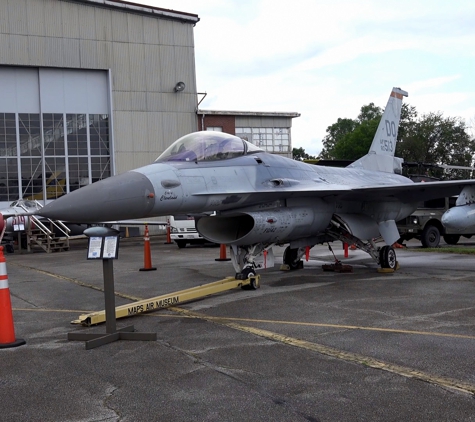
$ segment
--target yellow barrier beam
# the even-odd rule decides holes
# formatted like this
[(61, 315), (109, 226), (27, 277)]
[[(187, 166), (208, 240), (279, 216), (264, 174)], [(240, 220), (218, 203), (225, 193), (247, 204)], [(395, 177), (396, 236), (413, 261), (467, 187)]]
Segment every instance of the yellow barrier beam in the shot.
[[(259, 287), (260, 274), (245, 280), (238, 280), (233, 277), (228, 277), (222, 280), (171, 293), (147, 299), (116, 307), (116, 319), (132, 316), (165, 308), (189, 301), (236, 288), (248, 285)], [(105, 322), (105, 310), (88, 314), (80, 315), (78, 320), (71, 321), (72, 324), (79, 324), (89, 326)]]

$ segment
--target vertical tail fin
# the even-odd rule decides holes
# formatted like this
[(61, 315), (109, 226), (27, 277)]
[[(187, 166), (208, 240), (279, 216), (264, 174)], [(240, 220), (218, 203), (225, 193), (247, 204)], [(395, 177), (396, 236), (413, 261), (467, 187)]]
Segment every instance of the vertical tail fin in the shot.
[(357, 167), (371, 170), (387, 172), (395, 172), (400, 173), (402, 160), (394, 156), (395, 151), (403, 97), (409, 94), (399, 88), (393, 88), (377, 130), (370, 148), (369, 153), (347, 167)]

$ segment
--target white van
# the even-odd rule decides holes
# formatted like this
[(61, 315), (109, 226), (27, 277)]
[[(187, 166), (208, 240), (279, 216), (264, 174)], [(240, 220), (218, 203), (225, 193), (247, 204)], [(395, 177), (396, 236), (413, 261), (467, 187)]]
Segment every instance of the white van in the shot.
[(202, 244), (207, 242), (197, 231), (195, 225), (194, 217), (185, 215), (177, 215), (173, 216), (167, 216), (170, 226), (170, 236), (171, 240), (175, 242), (179, 248), (184, 248), (188, 244)]

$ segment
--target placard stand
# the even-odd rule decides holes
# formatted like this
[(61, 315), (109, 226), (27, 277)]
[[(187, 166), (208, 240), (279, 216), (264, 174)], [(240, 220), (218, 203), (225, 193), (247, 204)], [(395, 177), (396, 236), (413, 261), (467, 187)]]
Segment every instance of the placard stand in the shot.
[(82, 333), (74, 332), (68, 333), (68, 340), (73, 341), (86, 341), (86, 350), (94, 348), (119, 340), (152, 341), (156, 341), (157, 337), (157, 333), (142, 333), (136, 332), (133, 325), (122, 328), (117, 331), (116, 324), (115, 295), (113, 265), (113, 259), (118, 259), (119, 231), (110, 228), (102, 227), (94, 227), (85, 230), (84, 234), (89, 237), (88, 248), (88, 259), (102, 259), (103, 263), (104, 292), (106, 324), (106, 334), (94, 333)]

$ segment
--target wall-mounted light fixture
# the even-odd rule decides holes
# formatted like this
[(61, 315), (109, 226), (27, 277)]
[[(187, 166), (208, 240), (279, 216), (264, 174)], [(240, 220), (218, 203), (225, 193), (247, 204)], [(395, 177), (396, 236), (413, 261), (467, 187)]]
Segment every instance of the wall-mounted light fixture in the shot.
[(185, 83), (183, 82), (177, 82), (174, 88), (175, 93), (176, 92), (179, 92), (184, 91), (185, 87)]

